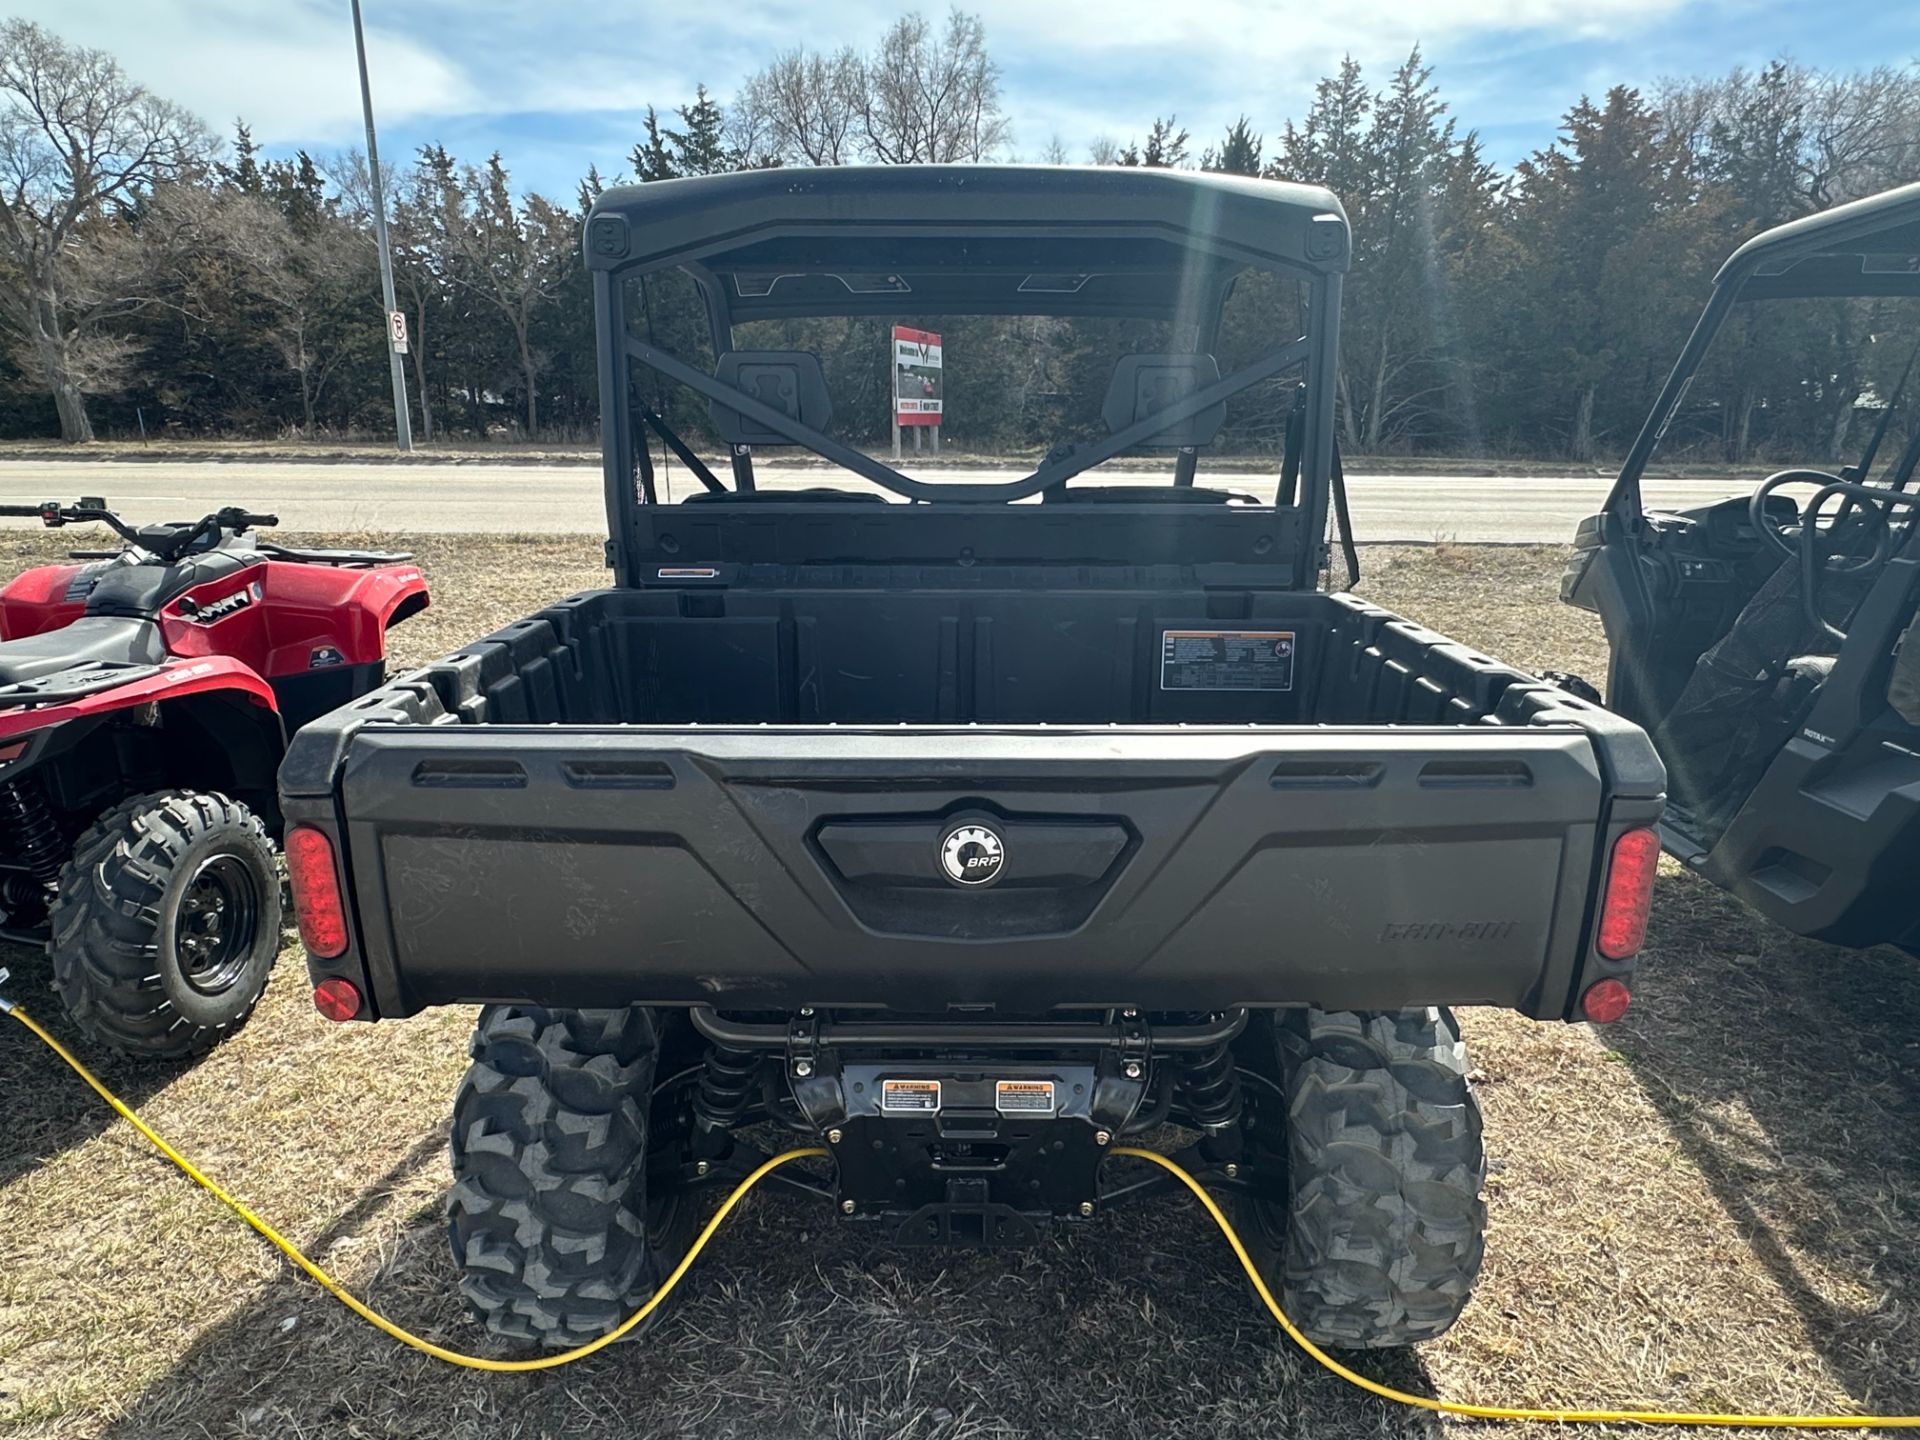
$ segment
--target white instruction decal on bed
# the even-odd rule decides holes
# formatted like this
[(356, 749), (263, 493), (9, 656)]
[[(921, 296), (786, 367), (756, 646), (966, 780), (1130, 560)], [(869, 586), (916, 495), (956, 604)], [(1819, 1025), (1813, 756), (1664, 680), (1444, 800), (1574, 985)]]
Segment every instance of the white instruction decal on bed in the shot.
[(1169, 630), (1162, 632), (1161, 672), (1160, 685), (1163, 690), (1225, 691), (1289, 691), (1293, 686), (1296, 633), (1291, 631)]

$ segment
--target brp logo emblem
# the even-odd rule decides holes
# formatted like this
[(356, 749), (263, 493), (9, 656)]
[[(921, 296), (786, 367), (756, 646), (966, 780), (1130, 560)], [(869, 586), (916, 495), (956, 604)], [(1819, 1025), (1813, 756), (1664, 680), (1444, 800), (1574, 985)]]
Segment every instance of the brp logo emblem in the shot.
[(943, 871), (952, 882), (963, 887), (983, 887), (997, 881), (1004, 867), (1005, 849), (1001, 837), (991, 828), (976, 822), (967, 822), (954, 827), (942, 841), (940, 856)]

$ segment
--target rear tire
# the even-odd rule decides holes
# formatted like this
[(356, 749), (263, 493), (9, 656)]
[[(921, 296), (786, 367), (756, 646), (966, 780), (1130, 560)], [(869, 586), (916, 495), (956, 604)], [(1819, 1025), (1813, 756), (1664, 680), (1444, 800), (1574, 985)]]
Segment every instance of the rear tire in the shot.
[(281, 942), (282, 899), (272, 843), (261, 821), (246, 806), (217, 793), (182, 791), (136, 796), (111, 809), (81, 836), (61, 876), (49, 914), (49, 947), (56, 988), (75, 1023), (93, 1039), (132, 1057), (176, 1060), (202, 1054), (246, 1022), (263, 993)]
[(463, 1292), (492, 1335), (558, 1349), (571, 1348), (606, 1335), (648, 1300), (687, 1249), (693, 1216), (684, 1195), (648, 1203), (649, 1112), (661, 1044), (654, 1015), (647, 1009), (576, 1010), (494, 1005), (483, 1009), (469, 1049), (474, 1060), (456, 1095), (451, 1141), (454, 1184), (447, 1205), (449, 1237)]
[(1401, 1347), (1436, 1339), (1456, 1321), (1469, 1300), (1483, 1257), (1486, 1210), (1481, 1197), (1485, 1166), (1480, 1110), (1468, 1082), (1465, 1048), (1450, 1010), (1433, 1008), (1397, 1013), (1286, 1011), (1273, 1017), (1273, 1034), (1287, 1101), (1288, 1161), (1285, 1199), (1254, 1199), (1246, 1206), (1250, 1249), (1286, 1313), (1312, 1341), (1325, 1346), (1352, 1349)]

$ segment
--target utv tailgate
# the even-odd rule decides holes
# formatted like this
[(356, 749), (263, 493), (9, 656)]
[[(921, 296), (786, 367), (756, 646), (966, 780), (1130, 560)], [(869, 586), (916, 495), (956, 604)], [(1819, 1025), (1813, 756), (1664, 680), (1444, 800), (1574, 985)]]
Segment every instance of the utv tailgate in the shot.
[[(1033, 1014), (1068, 1005), (1128, 1005), (1169, 1010), (1303, 1003), (1361, 1009), (1481, 1002), (1559, 1017), (1582, 960), (1607, 792), (1588, 734), (1572, 726), (1425, 728), (1008, 728), (367, 726), (354, 733), (338, 778), (337, 811), (369, 984), (379, 1013), (392, 1018), (435, 1004), (514, 999), (573, 1005), (697, 1003), (785, 1011), (801, 1005), (884, 1006), (911, 1013), (978, 1007)], [(961, 889), (941, 872), (940, 844), (960, 817), (986, 822), (1005, 844), (997, 883)]]

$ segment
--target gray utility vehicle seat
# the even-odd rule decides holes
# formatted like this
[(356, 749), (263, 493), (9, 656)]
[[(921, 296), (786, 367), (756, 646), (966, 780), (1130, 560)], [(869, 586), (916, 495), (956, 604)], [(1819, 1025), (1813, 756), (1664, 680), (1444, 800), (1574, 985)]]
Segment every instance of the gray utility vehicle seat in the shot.
[(129, 618), (83, 617), (63, 628), (0, 643), (0, 687), (44, 678), (68, 669), (90, 664), (155, 665), (169, 658), (159, 627), (149, 621)]
[[(1193, 353), (1142, 353), (1123, 356), (1117, 364), (1102, 406), (1102, 418), (1110, 432), (1117, 433), (1220, 379), (1218, 364), (1213, 355)], [(1071, 482), (1043, 491), (1043, 503), (1216, 505), (1252, 501), (1253, 497), (1187, 485), (1075, 485)], [(1212, 443), (1224, 423), (1227, 407), (1222, 401), (1140, 443), (1155, 449), (1196, 447)]]
[[(714, 377), (812, 429), (824, 430), (832, 418), (831, 405), (819, 359), (809, 351), (730, 351), (720, 356)], [(709, 400), (709, 414), (722, 439), (730, 445), (792, 445), (795, 441), (739, 413), (718, 399)]]
[[(831, 404), (818, 356), (808, 351), (729, 351), (720, 357), (714, 377), (749, 394), (757, 400), (816, 430), (824, 430), (832, 418)], [(799, 502), (886, 502), (879, 494), (812, 486), (802, 490), (698, 491), (688, 495), (682, 503)], [(744, 416), (716, 399), (708, 401), (710, 418), (726, 444), (762, 447), (795, 444), (792, 440)]]
[[(1193, 353), (1142, 353), (1123, 356), (1117, 364), (1102, 406), (1102, 417), (1110, 432), (1117, 433), (1221, 379), (1218, 363), (1213, 355)], [(1215, 439), (1226, 418), (1226, 405), (1223, 400), (1139, 443), (1152, 448), (1183, 448), (1209, 444)]]

